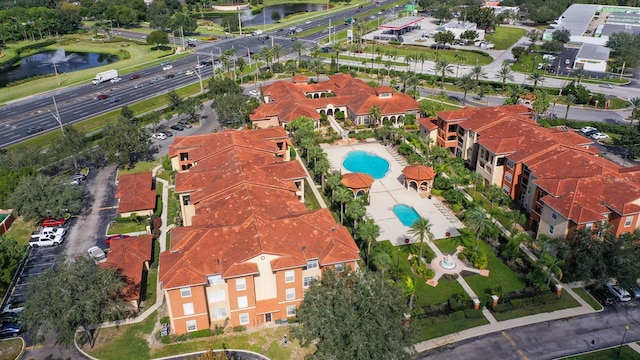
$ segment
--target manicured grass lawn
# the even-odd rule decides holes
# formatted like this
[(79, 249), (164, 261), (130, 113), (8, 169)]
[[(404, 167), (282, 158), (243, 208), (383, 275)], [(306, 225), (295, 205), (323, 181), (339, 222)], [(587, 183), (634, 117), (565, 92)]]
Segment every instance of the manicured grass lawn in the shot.
[(169, 189), (168, 198), (169, 198), (167, 208), (167, 225), (174, 224), (175, 224), (175, 219), (178, 215), (180, 211), (180, 207), (179, 200), (175, 193), (174, 189)]
[(86, 344), (84, 350), (94, 357), (105, 360), (134, 359), (151, 359), (150, 350), (147, 338), (153, 332), (156, 321), (157, 313), (154, 313), (141, 323), (100, 329), (96, 336), (96, 346), (91, 351)]
[(580, 306), (580, 304), (568, 294), (563, 294), (559, 301), (534, 307), (529, 307), (500, 313), (494, 312), (493, 314), (497, 321), (501, 321), (532, 315), (566, 309), (574, 307)]
[(510, 269), (496, 257), (491, 248), (487, 244), (482, 241), (480, 241), (478, 249), (487, 254), (488, 260), (488, 270), (490, 271), (490, 275), (486, 277), (477, 274), (463, 277), (473, 290), (479, 297), (488, 292), (488, 290), (498, 285), (502, 286), (504, 293), (507, 293), (524, 289), (526, 284), (519, 278), (519, 276)]
[(7, 233), (6, 232), (7, 236), (10, 236), (16, 240), (20, 245), (28, 246), (31, 233), (37, 228), (38, 224), (31, 222), (26, 222), (22, 217), (18, 217), (12, 224)]
[(603, 308), (602, 307), (599, 302), (592, 297), (584, 288), (573, 288), (572, 290), (588, 303), (594, 310), (600, 310)]
[(321, 208), (319, 203), (314, 194), (311, 188), (311, 186), (316, 186), (313, 184), (309, 184), (309, 183), (306, 178), (304, 181), (305, 206), (310, 210), (316, 210)]
[(15, 338), (11, 339), (0, 341), (0, 360), (13, 360), (18, 358), (24, 345), (24, 341), (20, 338)]
[(493, 34), (485, 34), (485, 40), (492, 42), (495, 46), (494, 50), (506, 50), (523, 36), (527, 33), (525, 29), (515, 28), (510, 27), (498, 26)]
[(439, 337), (445, 335), (480, 326), (489, 324), (485, 317), (479, 318), (465, 319), (457, 321), (448, 321), (427, 326), (424, 323), (425, 320), (419, 319), (414, 320), (413, 323), (418, 332), (418, 337), (417, 341), (423, 341)]
[[(455, 58), (456, 52), (463, 56), (465, 60), (461, 62), (461, 64), (474, 65), (486, 65), (492, 62), (493, 60), (488, 54), (481, 52), (474, 52), (462, 50), (438, 50), (438, 56), (439, 60), (445, 59), (453, 63), (458, 63), (458, 59)], [(427, 54), (430, 61), (435, 59), (436, 50), (428, 47), (412, 45), (380, 45), (376, 44), (375, 46), (371, 45), (365, 47), (363, 51), (367, 53), (376, 53), (376, 49), (382, 50), (382, 54), (388, 51), (397, 51), (399, 56), (403, 56), (420, 52)]]
[(118, 172), (118, 177), (124, 174), (130, 174), (151, 171), (157, 166), (161, 164), (162, 159), (156, 159), (152, 161), (137, 162), (133, 168), (129, 169), (119, 169)]
[[(155, 304), (156, 300), (157, 285), (158, 275), (158, 271), (157, 267), (149, 270), (148, 274), (146, 287), (145, 294), (145, 298), (142, 303), (143, 308), (146, 309), (150, 307)], [(160, 246), (153, 245), (157, 248)]]
[(108, 230), (108, 235), (117, 234), (124, 234), (136, 232), (145, 231), (146, 229), (147, 221), (143, 221), (139, 223), (133, 221), (128, 222), (113, 222)]
[[(440, 102), (438, 102), (441, 106), (443, 110), (440, 111), (443, 111), (458, 110), (463, 106), (460, 106), (452, 105), (453, 102), (449, 100), (450, 101), (444, 102), (446, 103)], [(430, 97), (433, 97), (430, 95), (423, 99), (424, 100), (432, 101), (435, 100)]]
[(621, 349), (620, 355), (618, 355), (618, 347), (616, 347), (586, 354), (564, 358), (561, 359), (572, 360), (617, 360), (621, 359), (630, 360), (636, 360), (640, 359), (640, 354), (628, 346), (623, 346)]

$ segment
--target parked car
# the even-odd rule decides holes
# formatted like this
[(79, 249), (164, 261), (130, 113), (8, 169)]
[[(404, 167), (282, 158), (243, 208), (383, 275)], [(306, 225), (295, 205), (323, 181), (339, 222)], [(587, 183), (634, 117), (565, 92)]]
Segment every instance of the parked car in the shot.
[(599, 131), (595, 128), (590, 126), (586, 126), (582, 128), (581, 127), (580, 132), (586, 135), (587, 135), (594, 133)]
[(34, 127), (29, 127), (27, 130), (27, 134), (34, 134), (43, 131), (43, 128), (38, 126)]
[(161, 132), (151, 135), (153, 136), (151, 137), (154, 139), (162, 140), (166, 140), (167, 139), (167, 135)]
[(106, 245), (109, 247), (112, 241), (112, 240), (116, 240), (121, 239), (128, 238), (132, 237), (130, 235), (118, 234), (116, 235), (111, 235), (106, 238)]
[(249, 91), (249, 95), (255, 97), (259, 97), (260, 95), (260, 91), (255, 89)]
[(172, 129), (178, 131), (182, 131), (186, 128), (185, 127), (179, 124), (175, 124), (169, 127)]
[(96, 99), (98, 100), (102, 100), (110, 98), (108, 94), (100, 94), (98, 95), (97, 95)]
[(19, 317), (18, 313), (14, 312), (3, 312), (0, 316), (0, 323), (1, 325), (5, 325), (11, 323), (17, 322)]
[(44, 235), (65, 235), (67, 230), (63, 227), (44, 227), (39, 233), (39, 234)]
[(173, 136), (173, 132), (172, 132), (169, 130), (162, 130), (161, 132), (167, 136), (167, 137), (171, 137)]
[(140, 78), (140, 74), (133, 74), (130, 76), (130, 80), (134, 80)]
[(15, 337), (22, 333), (23, 332), (22, 325), (20, 322), (12, 322), (14, 323), (10, 323), (6, 324), (0, 328), (0, 337), (3, 338), (11, 337)]
[(107, 260), (105, 252), (99, 247), (97, 246), (91, 246), (87, 251), (91, 259), (93, 259), (96, 264), (104, 262)]
[(174, 67), (170, 64), (166, 64), (168, 65), (164, 65), (162, 68), (163, 71), (171, 70)]
[(600, 133), (601, 132), (598, 132), (591, 134), (590, 137), (595, 140), (604, 140), (609, 138), (610, 137), (606, 134)]
[(590, 293), (591, 293), (596, 300), (601, 304), (605, 306), (611, 305), (611, 304), (615, 303), (616, 299), (609, 291), (602, 288), (589, 288)]
[(50, 217), (49, 217), (42, 220), (41, 225), (43, 227), (60, 227), (65, 225), (66, 221), (67, 220), (62, 219), (58, 219)]
[(615, 296), (619, 301), (624, 301), (622, 302), (630, 301), (631, 299), (629, 292), (622, 288), (618, 285), (614, 283), (610, 282), (609, 281), (606, 285), (606, 286), (611, 294)]
[(57, 235), (49, 234), (51, 235), (39, 236), (32, 236), (29, 242), (29, 247), (32, 248), (46, 247), (55, 246), (59, 246), (64, 240), (64, 235)]
[(179, 120), (177, 124), (178, 125), (180, 125), (184, 127), (185, 128), (192, 128), (192, 126), (188, 121), (183, 119), (184, 120)]
[(636, 285), (637, 286), (632, 287), (632, 295), (634, 299), (639, 299), (640, 297), (640, 286)]

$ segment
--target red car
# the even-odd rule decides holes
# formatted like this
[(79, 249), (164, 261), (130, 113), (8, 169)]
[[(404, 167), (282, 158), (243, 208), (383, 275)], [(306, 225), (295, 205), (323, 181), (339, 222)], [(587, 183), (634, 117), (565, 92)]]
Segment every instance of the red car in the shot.
[(109, 98), (109, 95), (105, 94), (100, 94), (98, 95), (97, 96), (97, 100), (103, 100)]
[(130, 80), (132, 80), (140, 78), (140, 74), (134, 74), (130, 76)]
[(106, 245), (109, 246), (110, 246), (112, 240), (116, 240), (120, 239), (129, 238), (132, 236), (128, 235), (118, 234), (116, 235), (112, 235), (107, 237), (106, 240)]
[(58, 219), (50, 217), (42, 220), (41, 225), (43, 227), (60, 227), (65, 225), (66, 221), (67, 220), (62, 219)]

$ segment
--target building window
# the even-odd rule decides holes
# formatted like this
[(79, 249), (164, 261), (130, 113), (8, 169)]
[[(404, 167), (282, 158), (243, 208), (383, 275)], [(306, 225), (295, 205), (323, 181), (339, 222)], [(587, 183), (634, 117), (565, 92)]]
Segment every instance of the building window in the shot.
[(238, 308), (244, 308), (248, 307), (248, 300), (247, 296), (241, 296), (237, 298)]
[(222, 275), (209, 275), (211, 276), (207, 276), (207, 281), (209, 285), (218, 284), (224, 283), (224, 281), (221, 276)]
[(343, 272), (344, 270), (344, 264), (342, 263), (338, 263), (340, 264), (335, 264), (335, 270), (338, 272)]
[(505, 172), (505, 180), (510, 183), (512, 182), (513, 177), (511, 172)]
[(186, 303), (184, 304), (183, 305), (183, 309), (184, 315), (191, 315), (195, 313), (193, 303)]
[(211, 310), (211, 316), (213, 319), (226, 318), (227, 316), (227, 311), (225, 307), (221, 307), (223, 308), (215, 308)]
[(509, 186), (505, 184), (502, 189), (504, 194), (507, 195), (511, 194), (510, 193), (510, 188)]
[(239, 278), (241, 279), (236, 279), (236, 290), (239, 291), (246, 290), (246, 279), (244, 278)]
[(303, 286), (305, 287), (309, 287), (313, 281), (318, 279), (320, 277), (316, 276), (306, 276), (308, 277), (304, 277), (303, 282)]
[(587, 223), (585, 226), (586, 229), (592, 229), (593, 225), (593, 223)]
[(289, 283), (294, 282), (295, 278), (294, 273), (294, 271), (286, 271), (285, 274), (285, 283)]
[(244, 313), (239, 315), (240, 324), (242, 325), (246, 325), (249, 324), (249, 315), (248, 313)]
[(294, 300), (295, 298), (295, 288), (288, 288), (290, 289), (286, 289), (286, 300)]
[(210, 293), (210, 302), (219, 302), (224, 301), (226, 297), (225, 295), (226, 295), (224, 290), (220, 290), (218, 291), (214, 291)]
[(296, 306), (294, 305), (289, 305), (291, 306), (287, 306), (286, 311), (287, 309), (287, 315), (288, 317), (295, 316), (296, 314)]
[(315, 260), (308, 260), (307, 263), (307, 269), (319, 268), (319, 263), (317, 259), (313, 259)]
[(633, 220), (633, 216), (627, 216), (625, 220), (624, 227), (628, 227), (631, 226)]
[(184, 195), (182, 198), (182, 204), (186, 206), (190, 205), (191, 204), (190, 195)]
[(191, 297), (191, 289), (187, 287), (188, 288), (180, 288), (181, 297), (184, 298)]
[(509, 160), (507, 160), (506, 166), (508, 167), (506, 168), (513, 169), (515, 167), (515, 163), (513, 161)]
[(555, 229), (554, 225), (549, 225), (549, 229), (548, 230), (549, 234), (553, 234)]
[(552, 217), (553, 219), (557, 219), (558, 215), (556, 212), (552, 212)]
[(188, 320), (186, 323), (186, 327), (188, 332), (196, 331), (197, 329), (197, 324), (196, 320)]

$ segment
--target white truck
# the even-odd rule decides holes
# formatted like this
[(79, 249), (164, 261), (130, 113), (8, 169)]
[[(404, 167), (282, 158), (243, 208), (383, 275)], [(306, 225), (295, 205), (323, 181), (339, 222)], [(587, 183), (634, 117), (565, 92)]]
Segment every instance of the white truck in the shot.
[(256, 30), (253, 32), (253, 36), (258, 36), (263, 34), (263, 30)]
[(92, 81), (94, 85), (97, 85), (103, 82), (109, 81), (113, 79), (118, 78), (118, 74), (117, 70), (109, 70), (102, 72), (98, 73)]

